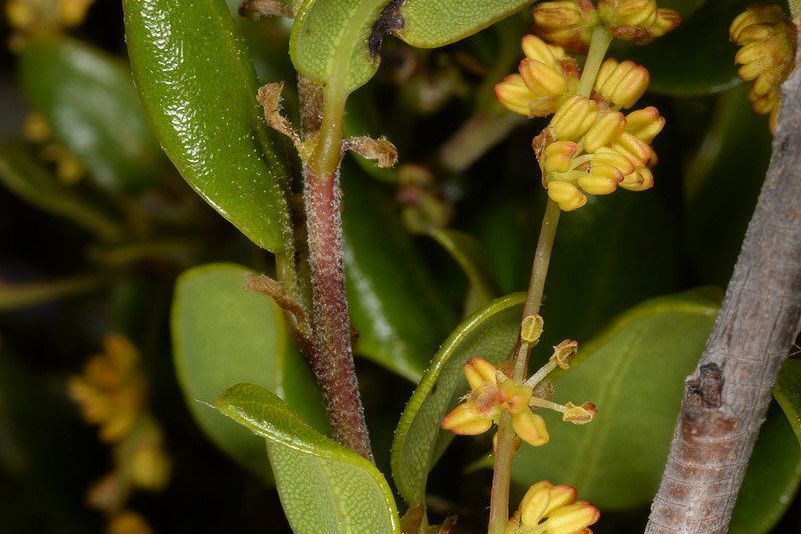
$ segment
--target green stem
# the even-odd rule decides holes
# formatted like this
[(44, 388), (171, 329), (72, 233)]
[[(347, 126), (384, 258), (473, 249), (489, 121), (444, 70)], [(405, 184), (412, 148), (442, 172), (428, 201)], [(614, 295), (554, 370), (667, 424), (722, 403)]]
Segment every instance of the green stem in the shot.
[(589, 49), (577, 90), (577, 95), (587, 97), (591, 95), (594, 84), (601, 66), (613, 37), (607, 26), (599, 25), (593, 31)]
[[(504, 410), (499, 419), (492, 488), (488, 534), (504, 534), (509, 516), (509, 490), (511, 475), (511, 465), (514, 454), (514, 434), (509, 413)], [(529, 288), (523, 311), (523, 317), (538, 314), (541, 305), (544, 286), (561, 210), (555, 202), (548, 199), (532, 266)], [(593, 31), (589, 50), (577, 91), (578, 96), (590, 97), (598, 73), (612, 39), (612, 35), (605, 26), (598, 26)], [(530, 349), (530, 345), (520, 340), (515, 360), (514, 379), (518, 381), (525, 380)]]
[(36, 282), (13, 285), (4, 285), (0, 282), (0, 311), (16, 310), (44, 303), (53, 300), (90, 292), (100, 287), (109, 281), (109, 275), (104, 273), (98, 273), (42, 282)]

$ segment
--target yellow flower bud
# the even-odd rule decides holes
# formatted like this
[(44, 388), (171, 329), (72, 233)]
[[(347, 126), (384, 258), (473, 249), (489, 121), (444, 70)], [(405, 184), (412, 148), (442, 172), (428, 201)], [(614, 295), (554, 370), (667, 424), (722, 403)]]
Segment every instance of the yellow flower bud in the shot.
[(563, 415), (563, 421), (570, 422), (574, 424), (583, 424), (590, 423), (598, 411), (593, 403), (587, 402), (579, 406), (573, 404), (569, 402), (565, 404), (566, 410)]
[(544, 173), (551, 172), (566, 172), (570, 170), (574, 156), (578, 150), (578, 146), (575, 142), (569, 141), (557, 141), (546, 146), (542, 155), (542, 167)]
[(539, 415), (534, 413), (530, 410), (526, 409), (512, 416), (512, 425), (515, 432), (522, 440), (533, 446), (541, 446), (545, 444), (549, 441), (549, 436), (544, 419)]
[(586, 151), (592, 153), (609, 144), (615, 139), (624, 131), (626, 124), (626, 120), (623, 114), (619, 112), (611, 112), (600, 116), (584, 137), (582, 142)]
[(152, 534), (153, 531), (142, 516), (134, 512), (128, 511), (123, 511), (112, 516), (109, 522), (107, 534)]
[(557, 140), (565, 140), (576, 141), (585, 135), (595, 122), (598, 115), (598, 106), (596, 102), (590, 99), (578, 96), (574, 96), (560, 106), (551, 121), (549, 126)]
[(656, 0), (600, 0), (598, 3), (598, 10), (601, 17), (610, 27), (625, 26), (648, 28), (655, 22), (657, 13), (657, 7)]
[(646, 143), (650, 144), (659, 132), (660, 133), (664, 126), (666, 121), (660, 114), (657, 108), (650, 106), (643, 109), (634, 111), (626, 115), (626, 126), (625, 131)]
[(545, 522), (541, 524), (543, 531), (549, 534), (574, 534), (582, 532), (588, 527), (597, 522), (600, 517), (600, 511), (596, 508), (586, 501), (579, 501), (559, 508), (552, 513)]
[(547, 186), (547, 190), (549, 198), (558, 203), (559, 207), (564, 211), (571, 211), (580, 208), (586, 204), (587, 198), (576, 186), (571, 183), (563, 181), (550, 181)]
[(507, 76), (499, 83), (495, 85), (494, 90), (496, 97), (503, 106), (516, 113), (531, 117), (531, 103), (536, 97), (526, 85), (519, 74), (513, 74)]
[(520, 63), (518, 69), (521, 76), (525, 84), (535, 95), (546, 96), (557, 96), (566, 93), (567, 89), (567, 83), (564, 75), (559, 67), (554, 68), (536, 60), (525, 58)]
[(642, 41), (640, 41), (641, 44), (645, 44), (670, 32), (677, 28), (681, 24), (682, 20), (680, 13), (672, 9), (662, 8), (658, 9), (656, 19), (653, 25), (649, 28), (648, 33), (649, 35)]
[(611, 145), (610, 148), (620, 153), (628, 158), (637, 166), (646, 166), (652, 155), (652, 150), (650, 146), (633, 135), (627, 132), (623, 132)]
[(533, 25), (535, 32), (549, 42), (559, 45), (574, 52), (587, 52), (593, 28), (599, 24), (600, 20), (591, 0), (562, 0), (542, 2), (534, 6), (532, 14), (534, 21)]
[(537, 343), (543, 331), (544, 325), (543, 319), (540, 314), (526, 316), (521, 323), (521, 339), (526, 342), (531, 343)]
[(650, 76), (646, 68), (628, 60), (621, 63), (612, 58), (608, 58), (603, 64), (595, 83), (595, 91), (605, 100), (617, 108), (630, 108), (645, 92), (650, 81)]
[(579, 178), (578, 183), (579, 187), (587, 193), (594, 195), (603, 195), (610, 194), (616, 190), (618, 185), (623, 180), (623, 176), (616, 168), (604, 166), (600, 168), (594, 173), (588, 174)]
[(458, 405), (449, 413), (445, 417), (441, 423), (441, 428), (448, 430), (456, 434), (465, 435), (475, 435), (480, 434), (488, 430), (492, 425), (492, 417), (493, 413), (486, 413), (480, 409), (475, 402), (468, 401)]
[(477, 389), (488, 383), (496, 384), (496, 375), (497, 367), (491, 363), (479, 357), (472, 357), (464, 366), (464, 373), (471, 389)]
[(558, 61), (566, 57), (564, 50), (559, 47), (549, 45), (541, 39), (534, 35), (529, 34), (523, 37), (521, 43), (521, 47), (527, 59), (538, 61), (550, 67), (558, 67)]
[(524, 525), (537, 525), (546, 514), (551, 503), (551, 490), (554, 486), (548, 481), (541, 481), (531, 486), (522, 499), (519, 507), (520, 513), (520, 519)]
[(555, 485), (550, 488), (550, 502), (548, 507), (545, 512), (546, 516), (551, 514), (554, 510), (576, 502), (577, 496), (577, 492), (576, 488), (562, 484), (558, 485)]
[(652, 188), (654, 184), (653, 174), (647, 167), (638, 167), (631, 173), (625, 176), (619, 185), (623, 188), (632, 191), (643, 191)]
[(550, 359), (550, 361), (557, 363), (560, 368), (565, 369), (569, 368), (569, 362), (576, 353), (578, 349), (578, 341), (567, 339), (561, 342), (557, 345), (553, 347), (554, 351)]
[(601, 147), (594, 155), (589, 167), (591, 173), (597, 172), (606, 167), (612, 167), (618, 170), (621, 175), (625, 176), (635, 171), (635, 166), (632, 161), (622, 154), (607, 147)]
[(753, 5), (733, 20), (729, 30), (731, 40), (743, 47), (735, 55), (735, 62), (741, 65), (738, 74), (742, 79), (755, 81), (748, 98), (754, 103), (754, 111), (761, 114), (770, 114), (771, 130), (775, 132), (775, 123), (780, 103), (779, 87), (792, 71), (797, 44), (795, 27), (787, 18), (781, 7), (774, 5)]

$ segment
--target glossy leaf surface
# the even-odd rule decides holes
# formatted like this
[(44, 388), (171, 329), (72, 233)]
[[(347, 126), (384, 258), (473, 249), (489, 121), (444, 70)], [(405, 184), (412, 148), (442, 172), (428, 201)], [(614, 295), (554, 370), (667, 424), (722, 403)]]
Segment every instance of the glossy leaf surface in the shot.
[(399, 492), (410, 505), (415, 506), (424, 500), (427, 474), (454, 436), (440, 428), (440, 421), (457, 403), (467, 390), (467, 383), (463, 373), (463, 366), (471, 356), (478, 356), (495, 363), (509, 359), (517, 339), (525, 295), (521, 293), (500, 298), (478, 311), (458, 326), (438, 351), (403, 412), (393, 441), (391, 462), (393, 478)]
[(46, 212), (68, 219), (107, 240), (113, 240), (122, 236), (122, 228), (104, 211), (79, 195), (75, 190), (64, 185), (23, 146), (16, 144), (0, 145), (0, 183), (29, 203)]
[(354, 350), (379, 364), (413, 381), (420, 379), (433, 353), (456, 321), (445, 300), (437, 289), (387, 197), (380, 187), (352, 163), (346, 162), (342, 170), (344, 255), (351, 320), (359, 334)]
[(129, 68), (123, 61), (81, 42), (64, 37), (41, 37), (30, 41), (20, 59), (20, 78), (22, 87), (33, 108), (44, 115), (56, 138), (72, 152), (86, 166), (94, 180), (105, 189), (116, 192), (133, 193), (154, 184), (156, 176), (165, 172), (165, 159), (148, 123), (132, 82)]
[(689, 96), (715, 93), (732, 87), (740, 83), (734, 61), (737, 47), (729, 41), (728, 28), (735, 17), (753, 2), (749, 0), (720, 0), (706, 2), (677, 29), (647, 45), (626, 47), (612, 53), (620, 59), (631, 59), (647, 67), (651, 75), (649, 91), (673, 96)]
[(212, 440), (230, 456), (257, 472), (265, 473), (266, 465), (263, 441), (208, 407), (227, 389), (237, 383), (248, 381), (269, 389), (283, 398), (317, 428), (325, 429), (325, 417), (321, 397), (313, 377), (304, 360), (291, 341), (278, 306), (268, 296), (246, 291), (243, 286), (246, 275), (251, 273), (248, 269), (234, 264), (211, 264), (189, 270), (180, 276), (176, 286), (172, 312), (172, 330), (175, 367), (188, 406), (199, 425)]
[(227, 390), (216, 404), (221, 412), (267, 440), (270, 460), (284, 511), (295, 533), (300, 534), (340, 533), (345, 534), (400, 533), (400, 521), (392, 493), (384, 477), (368, 460), (316, 432), (297, 415), (282, 401), (268, 390), (252, 384), (239, 384)]
[(244, 41), (238, 33), (224, 0), (178, 2), (163, 0), (125, 0), (126, 37), (135, 80), (148, 115), (166, 152), (184, 178), (208, 203), (256, 244), (276, 253), (287, 252), (291, 246), (289, 214), (284, 189), (288, 181), (288, 172), (275, 143), (262, 118), (262, 112), (256, 100), (257, 81)]
[(406, 0), (400, 6), (399, 13), (403, 21), (403, 27), (397, 32), (397, 36), (414, 47), (432, 48), (446, 45), (465, 38), (514, 13), (525, 6), (531, 4), (530, 0), (497, 0), (489, 2), (484, 0)]

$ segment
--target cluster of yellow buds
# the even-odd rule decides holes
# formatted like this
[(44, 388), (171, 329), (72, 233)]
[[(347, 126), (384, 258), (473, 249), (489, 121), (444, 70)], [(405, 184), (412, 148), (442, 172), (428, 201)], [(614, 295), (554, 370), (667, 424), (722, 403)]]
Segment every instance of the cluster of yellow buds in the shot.
[(681, 22), (681, 15), (673, 9), (658, 8), (656, 0), (599, 0), (597, 10), (591, 0), (558, 0), (538, 3), (533, 9), (534, 31), (547, 41), (561, 46), (572, 51), (582, 53), (587, 51), (594, 27), (606, 25), (615, 37), (643, 44), (661, 36), (676, 28)]
[(737, 73), (743, 80), (754, 81), (749, 97), (756, 112), (760, 114), (770, 114), (770, 130), (775, 133), (777, 119), (780, 107), (780, 86), (793, 69), (796, 50), (796, 28), (786, 16), (781, 7), (775, 4), (751, 6), (732, 21), (729, 31), (731, 40), (741, 47), (735, 58), (735, 63), (742, 65)]
[(656, 108), (649, 107), (624, 114), (619, 109), (631, 107), (645, 91), (649, 81), (648, 70), (630, 61), (618, 62), (610, 57), (603, 64), (595, 83), (593, 99), (575, 96), (566, 101), (555, 114), (547, 128), (532, 143), (541, 168), (543, 184), (548, 189), (548, 195), (565, 211), (576, 210), (587, 203), (587, 194), (598, 195), (610, 194), (619, 187), (633, 191), (642, 191), (653, 187), (653, 176), (650, 169), (658, 160), (650, 144), (664, 126), (665, 121)]
[(35, 145), (39, 152), (39, 156), (45, 161), (54, 163), (56, 175), (65, 185), (72, 185), (80, 181), (86, 174), (86, 169), (78, 159), (64, 146), (54, 139), (53, 133), (44, 116), (38, 113), (31, 113), (26, 118), (23, 128), (23, 132), (25, 139)]
[[(488, 431), (504, 411), (511, 415), (514, 432), (519, 438), (533, 446), (540, 446), (549, 442), (549, 435), (543, 418), (532, 410), (539, 408), (547, 408), (562, 413), (562, 420), (576, 424), (589, 423), (597, 411), (593, 403), (585, 403), (579, 406), (569, 403), (561, 405), (550, 400), (551, 389), (540, 387), (549, 373), (557, 367), (567, 369), (571, 358), (576, 353), (578, 346), (576, 341), (566, 340), (555, 346), (548, 362), (524, 382), (515, 380), (491, 363), (479, 357), (473, 357), (464, 365), (464, 373), (471, 390), (464, 401), (447, 414), (441, 423), (442, 428), (461, 435), (476, 435)], [(532, 344), (537, 342), (542, 331), (542, 318), (538, 315), (528, 317), (523, 321), (522, 336), (524, 342)]]
[(6, 4), (6, 16), (9, 24), (14, 31), (10, 40), (9, 45), (12, 50), (18, 52), (24, 48), (27, 37), (36, 33), (56, 31), (61, 28), (71, 28), (80, 24), (84, 19), (89, 8), (95, 0), (8, 0)]
[(72, 377), (68, 384), (69, 395), (78, 403), (86, 421), (100, 426), (100, 439), (114, 445), (115, 468), (96, 483), (88, 492), (87, 500), (91, 506), (109, 514), (109, 532), (149, 533), (147, 523), (137, 514), (123, 509), (132, 489), (137, 488), (157, 492), (167, 485), (170, 472), (170, 460), (164, 449), (164, 440), (160, 426), (146, 410), (146, 379), (141, 369), (138, 351), (128, 339), (120, 335), (108, 335), (104, 341), (104, 353), (93, 357), (88, 360), (81, 375)]
[(100, 438), (106, 442), (117, 442), (130, 433), (143, 408), (146, 395), (146, 384), (140, 368), (138, 350), (122, 335), (108, 335), (104, 341), (104, 353), (90, 358), (86, 363), (82, 375), (71, 377), (68, 386), (72, 399), (80, 405), (84, 419), (90, 423), (100, 425)]
[(518, 69), (519, 73), (507, 76), (503, 81), (495, 86), (495, 94), (499, 101), (513, 112), (530, 117), (543, 117), (554, 113), (569, 96), (575, 92), (579, 78), (579, 69), (575, 60), (566, 54), (562, 47), (549, 45), (534, 35), (525, 35), (522, 40), (522, 47), (525, 57), (520, 63)]
[(575, 488), (564, 485), (555, 485), (547, 481), (541, 481), (531, 486), (521, 501), (519, 509), (509, 522), (506, 530), (507, 534), (591, 534), (590, 526), (597, 522), (600, 517), (600, 511), (587, 501), (577, 501), (577, 493)]

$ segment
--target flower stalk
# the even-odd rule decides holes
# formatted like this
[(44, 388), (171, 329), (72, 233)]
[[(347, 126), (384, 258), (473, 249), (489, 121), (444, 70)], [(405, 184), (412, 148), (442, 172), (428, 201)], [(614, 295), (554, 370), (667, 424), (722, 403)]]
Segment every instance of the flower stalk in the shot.
[[(488, 528), (488, 534), (505, 534), (509, 516), (509, 491), (511, 475), (511, 465), (515, 450), (515, 433), (512, 427), (512, 416), (505, 411), (499, 418), (491, 496), (490, 513)], [(538, 314), (542, 300), (544, 286), (561, 210), (557, 202), (549, 198), (546, 206), (533, 263), (528, 293), (524, 306), (523, 317), (532, 316)], [(611, 32), (604, 26), (597, 26), (593, 31), (585, 65), (578, 85), (577, 94), (584, 97), (589, 97), (612, 38)], [(531, 344), (521, 339), (514, 366), (514, 380), (525, 380)]]

